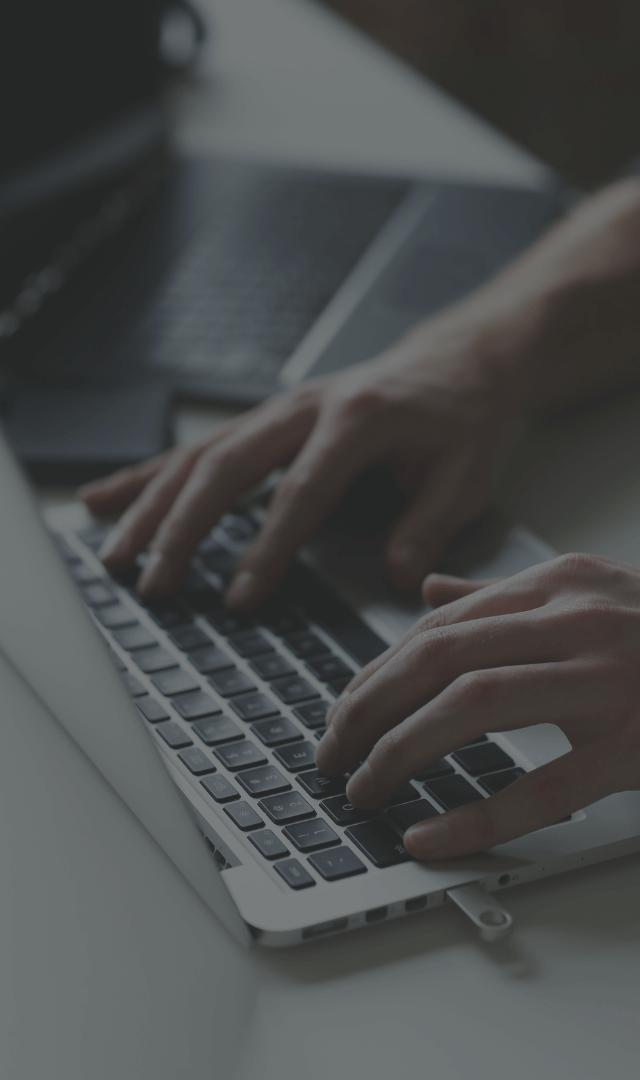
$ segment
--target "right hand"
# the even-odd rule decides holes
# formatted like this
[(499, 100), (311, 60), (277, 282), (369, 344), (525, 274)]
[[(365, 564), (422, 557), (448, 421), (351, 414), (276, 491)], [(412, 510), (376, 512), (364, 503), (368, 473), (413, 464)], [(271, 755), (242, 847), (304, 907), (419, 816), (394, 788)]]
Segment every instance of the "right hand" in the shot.
[(378, 358), (334, 376), (305, 383), (279, 395), (224, 426), (209, 439), (188, 450), (180, 449), (87, 486), (79, 493), (94, 514), (107, 516), (123, 514), (101, 555), (113, 570), (128, 564), (146, 547), (150, 553), (137, 587), (147, 597), (164, 595), (178, 587), (199, 542), (239, 497), (266, 478), (273, 469), (289, 466), (278, 484), (261, 532), (239, 567), (226, 599), (232, 607), (250, 608), (265, 600), (283, 575), (293, 555), (335, 507), (353, 482), (371, 466), (385, 465), (408, 500), (388, 537), (387, 558), (391, 578), (401, 590), (417, 590), (423, 577), (435, 566), (451, 536), (483, 510), (489, 498), (494, 461), (503, 431), (512, 418), (515, 403), (506, 378), (497, 379), (483, 363), (476, 337), (456, 323), (445, 332), (428, 323)]

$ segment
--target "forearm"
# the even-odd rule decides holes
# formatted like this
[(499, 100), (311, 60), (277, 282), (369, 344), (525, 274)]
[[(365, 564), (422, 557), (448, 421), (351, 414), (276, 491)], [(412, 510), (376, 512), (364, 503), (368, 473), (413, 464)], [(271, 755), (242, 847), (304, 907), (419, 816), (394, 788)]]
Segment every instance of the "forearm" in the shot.
[(471, 364), (490, 373), (518, 407), (525, 411), (560, 405), (577, 398), (640, 383), (640, 181), (630, 179), (588, 199), (503, 272), (469, 298), (449, 310), (433, 323), (417, 328), (412, 337), (417, 343), (425, 332), (430, 339), (456, 337), (463, 341)]

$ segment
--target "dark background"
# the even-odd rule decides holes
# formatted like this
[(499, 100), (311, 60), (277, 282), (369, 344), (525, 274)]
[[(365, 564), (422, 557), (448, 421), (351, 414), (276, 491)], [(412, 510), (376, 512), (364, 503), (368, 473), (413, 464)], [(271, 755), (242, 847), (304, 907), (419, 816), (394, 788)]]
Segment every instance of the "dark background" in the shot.
[(606, 181), (640, 153), (640, 6), (637, 0), (321, 0), (359, 25), (392, 50), (580, 186), (592, 186)]

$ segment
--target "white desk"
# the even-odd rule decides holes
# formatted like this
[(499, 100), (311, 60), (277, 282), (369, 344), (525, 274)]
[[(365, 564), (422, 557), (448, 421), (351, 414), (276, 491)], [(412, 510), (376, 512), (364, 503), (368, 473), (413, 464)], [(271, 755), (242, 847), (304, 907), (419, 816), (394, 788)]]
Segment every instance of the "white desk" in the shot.
[[(637, 1073), (637, 985), (640, 968), (640, 863), (634, 859), (505, 894), (516, 919), (516, 934), (500, 949), (482, 946), (457, 913), (446, 911), (285, 953), (238, 957), (197, 899), (61, 731), (53, 725), (16, 730), (6, 722), (0, 756), (0, 1077), (4, 1080), (185, 1080), (232, 1076), (222, 1063), (236, 1046), (249, 1079), (341, 1076), (369, 1080), (420, 1075), (455, 1080), (472, 1076), (537, 1080), (541, 1077), (626, 1078)], [(217, 74), (203, 76), (176, 104), (184, 119), (184, 144), (299, 157), (531, 182), (542, 176), (541, 167), (330, 16), (298, 0), (218, 0)], [(635, 448), (638, 404), (630, 399), (605, 414), (553, 424), (530, 439), (504, 487), (505, 502), (560, 548), (587, 547), (632, 559), (640, 506)], [(230, 965), (245, 965), (246, 992), (222, 1003), (220, 984), (234, 986)], [(191, 415), (188, 430), (208, 421)], [(243, 1033), (229, 1020), (234, 1011)]]

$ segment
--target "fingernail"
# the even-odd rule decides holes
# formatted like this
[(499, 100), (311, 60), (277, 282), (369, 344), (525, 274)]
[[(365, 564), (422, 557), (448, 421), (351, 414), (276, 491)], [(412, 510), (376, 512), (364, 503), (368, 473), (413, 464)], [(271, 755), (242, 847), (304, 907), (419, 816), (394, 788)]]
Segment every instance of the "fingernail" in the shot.
[(243, 570), (238, 573), (233, 580), (225, 596), (225, 601), (229, 607), (238, 608), (243, 608), (250, 605), (254, 600), (257, 590), (257, 579), (254, 573), (247, 570)]
[(443, 819), (413, 826), (404, 833), (403, 840), (404, 845), (409, 853), (419, 859), (434, 858), (446, 855), (449, 844), (449, 825)]
[(173, 576), (170, 563), (162, 551), (154, 550), (149, 553), (144, 568), (137, 584), (137, 592), (144, 596), (167, 591), (171, 588)]
[(110, 531), (102, 545), (98, 553), (99, 559), (106, 563), (112, 561), (116, 562), (126, 559), (128, 553), (127, 546), (123, 541), (123, 532), (117, 527)]
[(346, 791), (349, 800), (353, 803), (362, 806), (373, 804), (376, 800), (376, 788), (373, 776), (367, 762), (364, 762), (348, 781)]

